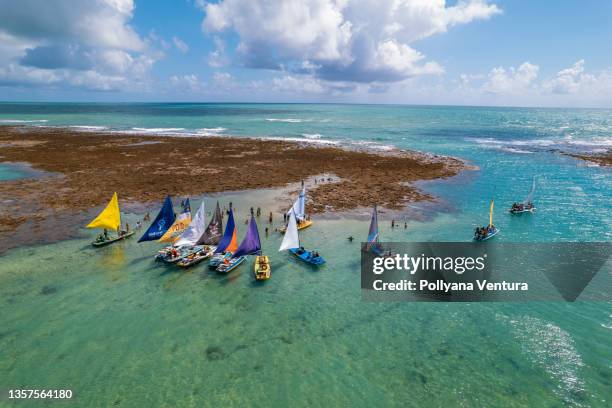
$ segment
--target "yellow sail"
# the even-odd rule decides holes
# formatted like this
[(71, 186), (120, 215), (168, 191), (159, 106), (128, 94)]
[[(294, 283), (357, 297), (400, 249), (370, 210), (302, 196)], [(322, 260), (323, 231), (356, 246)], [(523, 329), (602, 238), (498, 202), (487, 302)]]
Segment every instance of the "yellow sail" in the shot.
[(102, 228), (114, 230), (118, 230), (121, 224), (117, 193), (115, 192), (112, 198), (104, 210), (92, 221), (87, 225), (87, 228)]
[(171, 243), (175, 241), (189, 225), (191, 222), (191, 212), (184, 212), (179, 215), (171, 226), (166, 232), (158, 241), (161, 242), (167, 242)]
[(489, 222), (489, 226), (492, 226), (493, 224), (493, 214), (494, 204), (494, 200), (492, 199), (490, 203), (490, 207)]

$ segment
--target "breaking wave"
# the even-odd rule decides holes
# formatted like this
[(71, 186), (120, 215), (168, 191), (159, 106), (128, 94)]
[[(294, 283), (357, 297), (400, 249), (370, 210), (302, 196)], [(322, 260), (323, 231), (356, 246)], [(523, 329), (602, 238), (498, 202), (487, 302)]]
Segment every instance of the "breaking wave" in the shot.
[(294, 123), (300, 123), (305, 121), (301, 119), (289, 118), (284, 119), (282, 118), (267, 118), (264, 120), (271, 122), (275, 122)]
[(29, 120), (9, 119), (0, 119), (0, 123), (41, 123), (48, 122), (48, 120), (42, 120), (44, 119), (38, 120)]

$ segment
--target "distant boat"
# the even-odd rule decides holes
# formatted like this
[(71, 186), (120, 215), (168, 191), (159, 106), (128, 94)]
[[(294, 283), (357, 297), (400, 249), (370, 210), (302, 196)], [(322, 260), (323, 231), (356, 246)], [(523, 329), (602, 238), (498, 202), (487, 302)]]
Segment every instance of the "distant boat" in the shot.
[(321, 265), (325, 263), (324, 258), (315, 251), (309, 251), (300, 246), (299, 238), (296, 218), (292, 208), (289, 215), (289, 220), (286, 233), (280, 246), (279, 251), (287, 250), (299, 259), (307, 263), (314, 265)]
[(489, 224), (486, 226), (476, 228), (473, 239), (476, 241), (485, 241), (492, 238), (500, 232), (498, 228), (494, 226), (493, 222), (493, 218), (494, 200), (492, 199), (490, 203), (489, 220)]
[(370, 251), (377, 255), (382, 255), (383, 251), (379, 241), (380, 241), (380, 237), (379, 233), (377, 217), (377, 207), (378, 206), (374, 205), (370, 225), (366, 242), (367, 242), (366, 247), (365, 245), (366, 250)]
[[(96, 247), (104, 246), (131, 237), (136, 231), (120, 231), (121, 223), (120, 212), (117, 193), (115, 192), (110, 201), (102, 212), (92, 221), (87, 226), (87, 228), (100, 228), (104, 230), (104, 232), (98, 236), (92, 245)], [(117, 232), (117, 236), (111, 236), (108, 234), (108, 230), (112, 230)]]
[(228, 259), (226, 258), (217, 268), (217, 272), (226, 273), (230, 272), (242, 263), (248, 255), (254, 254), (259, 255), (261, 254), (261, 243), (257, 225), (254, 217), (252, 214), (249, 224), (247, 232), (244, 238), (235, 252), (233, 252), (232, 257)]
[(168, 263), (174, 263), (194, 252), (198, 252), (201, 248), (195, 248), (195, 242), (203, 232), (205, 224), (204, 202), (203, 201), (195, 218), (191, 219), (191, 210), (188, 198), (183, 205), (183, 212), (177, 217), (175, 221), (158, 242), (172, 242), (172, 244), (161, 249), (156, 254), (155, 259)]
[[(312, 220), (307, 219), (305, 212), (306, 200), (306, 192), (305, 187), (302, 183), (302, 189), (300, 192), (298, 197), (294, 203), (291, 208), (287, 213), (287, 217), (292, 212), (294, 213), (297, 221), (297, 229), (300, 230), (307, 228), (313, 224)], [(286, 232), (287, 226), (280, 228), (280, 232), (284, 234)]]
[(235, 252), (238, 246), (237, 241), (237, 233), (232, 209), (228, 209), (228, 221), (223, 235), (219, 242), (218, 246), (209, 262), (209, 266), (212, 268), (217, 268), (226, 258), (230, 258), (233, 252)]
[(510, 209), (509, 212), (513, 214), (532, 213), (536, 211), (536, 208), (533, 203), (533, 196), (535, 191), (536, 185), (535, 175), (532, 180), (532, 185), (529, 193), (526, 199), (521, 203), (514, 203)]
[(137, 242), (155, 241), (162, 237), (168, 229), (175, 221), (176, 217), (173, 209), (171, 197), (167, 196), (159, 212), (154, 220), (147, 230)]

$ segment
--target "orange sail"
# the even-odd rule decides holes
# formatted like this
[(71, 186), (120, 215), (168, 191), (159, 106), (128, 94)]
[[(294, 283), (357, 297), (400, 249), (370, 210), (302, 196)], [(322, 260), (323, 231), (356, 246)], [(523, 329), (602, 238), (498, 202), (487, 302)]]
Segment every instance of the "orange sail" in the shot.
[(237, 249), (238, 247), (237, 236), (237, 232), (235, 228), (234, 227), (232, 238), (230, 243), (225, 250), (228, 252), (234, 253)]

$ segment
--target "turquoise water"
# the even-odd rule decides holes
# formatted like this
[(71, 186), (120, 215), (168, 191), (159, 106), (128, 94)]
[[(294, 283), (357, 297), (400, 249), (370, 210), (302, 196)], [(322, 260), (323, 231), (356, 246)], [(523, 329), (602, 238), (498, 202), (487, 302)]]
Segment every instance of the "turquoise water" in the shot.
[(13, 165), (5, 164), (0, 164), (0, 181), (11, 180), (27, 177), (27, 173), (17, 166)]
[[(93, 234), (83, 229), (83, 238), (42, 246), (18, 248), (0, 256), (0, 350), (0, 387), (71, 388), (82, 406), (218, 406), (222, 405), (311, 406), (446, 406), (609, 406), (612, 395), (612, 306), (608, 303), (435, 304), (419, 303), (370, 303), (361, 301), (358, 244), (346, 241), (346, 236), (365, 237), (368, 221), (365, 217), (325, 217), (300, 235), (306, 246), (318, 247), (329, 262), (321, 270), (310, 269), (277, 252), (281, 237), (275, 233), (264, 239), (264, 250), (272, 257), (273, 279), (258, 285), (251, 276), (252, 261), (227, 276), (218, 276), (201, 265), (185, 273), (153, 262), (156, 243), (137, 244), (134, 240), (97, 250), (88, 246)], [(495, 222), (501, 229), (500, 242), (611, 241), (612, 203), (610, 171), (560, 154), (556, 151), (589, 152), (610, 148), (612, 111), (389, 106), (156, 104), (152, 105), (0, 104), (0, 122), (48, 126), (104, 126), (112, 130), (148, 132), (171, 136), (204, 137), (215, 134), (296, 139), (378, 149), (394, 146), (462, 157), (479, 168), (450, 180), (422, 183), (422, 187), (439, 197), (440, 206), (414, 205), (429, 216), (424, 219), (407, 218), (408, 228), (390, 229), (388, 215), (381, 214), (382, 237), (390, 241), (469, 241), (474, 225), (486, 223), (488, 200), (494, 195), (497, 207)], [(276, 191), (262, 191), (220, 196), (222, 204), (232, 201), (238, 207), (240, 236), (250, 205), (261, 206), (265, 214), (279, 207)], [(503, 208), (527, 195), (533, 174), (537, 176), (536, 215), (528, 217), (509, 217)], [(609, 279), (599, 279), (591, 284), (609, 284)], [(141, 214), (128, 214), (132, 224)], [(210, 209), (216, 198), (206, 198)], [(261, 236), (266, 223), (260, 220)]]

